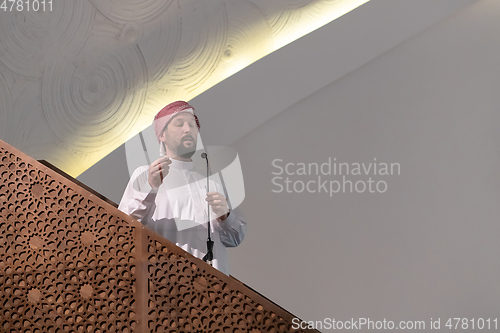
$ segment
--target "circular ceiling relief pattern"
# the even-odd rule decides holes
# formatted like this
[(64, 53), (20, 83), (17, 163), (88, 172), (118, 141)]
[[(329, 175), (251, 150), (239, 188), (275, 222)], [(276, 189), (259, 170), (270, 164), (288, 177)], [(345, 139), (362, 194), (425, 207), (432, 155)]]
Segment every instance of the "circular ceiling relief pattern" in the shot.
[(290, 38), (290, 34), (297, 33), (297, 28), (298, 29), (302, 19), (301, 14), (312, 4), (317, 3), (321, 5), (324, 1), (302, 0), (293, 0), (289, 1), (285, 0), (269, 1), (265, 1), (259, 0), (257, 3), (259, 7), (263, 12), (267, 19), (270, 28), (272, 32), (272, 36), (276, 47), (279, 48), (292, 41)]
[(271, 31), (263, 14), (257, 6), (251, 2), (235, 0), (231, 0), (226, 2), (225, 6), (227, 11), (228, 23), (228, 36), (225, 50), (224, 50), (221, 63), (227, 66), (228, 72), (235, 72), (255, 61), (272, 52), (272, 46)]
[[(183, 30), (183, 37), (178, 49), (173, 65), (175, 69), (160, 82), (170, 88), (183, 90), (184, 95), (191, 97), (184, 99), (188, 100), (193, 97), (200, 88), (208, 89), (207, 82), (212, 79), (211, 75), (216, 69), (220, 61), (227, 39), (227, 13), (221, 0), (210, 2), (206, 2), (199, 6), (198, 10), (192, 10), (191, 6), (185, 5), (181, 6), (182, 19), (186, 18), (187, 22), (183, 22), (183, 28), (192, 22), (201, 27), (198, 29), (187, 29)], [(203, 13), (210, 13), (210, 15), (203, 15)]]
[(182, 34), (181, 23), (181, 17), (178, 6), (170, 6), (168, 10), (163, 13), (158, 19), (143, 25), (143, 33), (141, 37), (137, 42), (140, 49), (145, 59), (150, 75), (150, 80), (156, 82), (165, 76), (168, 72), (173, 70), (172, 64), (175, 58), (181, 39)]
[[(89, 35), (94, 19), (95, 11), (90, 3), (85, 0), (73, 0), (71, 1), (54, 1), (51, 12), (47, 4), (46, 10), (30, 11), (26, 10), (20, 11), (8, 11), (0, 10), (0, 64), (13, 73), (26, 78), (39, 78), (43, 72), (44, 64), (54, 56), (58, 58), (74, 56), (81, 48)], [(26, 1), (22, 2), (26, 7)]]
[(42, 83), (42, 108), (48, 124), (53, 134), (63, 142), (68, 143), (82, 151), (91, 151), (99, 149), (111, 149), (123, 142), (124, 135), (133, 127), (145, 101), (148, 83), (147, 70), (143, 57), (137, 46), (128, 44), (122, 41), (117, 41), (112, 34), (101, 33), (92, 36), (87, 42), (84, 49), (76, 58), (57, 60), (50, 63), (44, 72)]
[(158, 17), (172, 5), (173, 0), (109, 0), (105, 1), (99, 0), (90, 0), (100, 13), (101, 13), (110, 20), (116, 23), (123, 24), (131, 22), (148, 22)]

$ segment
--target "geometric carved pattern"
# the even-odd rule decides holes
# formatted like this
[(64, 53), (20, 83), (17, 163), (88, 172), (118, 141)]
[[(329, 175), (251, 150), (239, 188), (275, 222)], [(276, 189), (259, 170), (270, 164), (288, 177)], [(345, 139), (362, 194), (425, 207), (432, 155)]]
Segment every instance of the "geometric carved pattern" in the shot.
[(107, 332), (112, 331), (125, 332), (137, 326), (134, 292), (135, 279), (133, 273), (136, 269), (133, 244), (134, 226), (126, 221), (118, 220), (102, 207), (38, 168), (32, 163), (26, 162), (11, 152), (0, 147), (0, 201), (5, 203), (0, 209), (0, 281), (2, 332)]
[(231, 277), (226, 276), (143, 226), (101, 199), (50, 169), (0, 141), (0, 332), (42, 333), (51, 332), (239, 332), (300, 332), (292, 329), (292, 315)]
[[(221, 280), (210, 272), (201, 268), (187, 259), (170, 252), (167, 247), (149, 238), (148, 251), (148, 270), (150, 275), (149, 292), (150, 311), (148, 315), (148, 327), (150, 331), (175, 332), (291, 332), (291, 323), (286, 323), (283, 318), (271, 311), (267, 311), (259, 304), (238, 290), (231, 290), (229, 283)], [(168, 314), (168, 320), (163, 322), (164, 314)]]

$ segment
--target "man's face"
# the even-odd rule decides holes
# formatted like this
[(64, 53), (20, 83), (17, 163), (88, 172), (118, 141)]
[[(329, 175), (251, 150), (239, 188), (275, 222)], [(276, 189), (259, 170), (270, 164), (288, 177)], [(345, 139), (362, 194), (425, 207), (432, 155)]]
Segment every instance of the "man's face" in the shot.
[(176, 156), (185, 158), (189, 158), (195, 153), (196, 148), (198, 129), (194, 116), (192, 114), (185, 112), (181, 112), (174, 116), (166, 127), (160, 138), (165, 144), (167, 148), (167, 151)]

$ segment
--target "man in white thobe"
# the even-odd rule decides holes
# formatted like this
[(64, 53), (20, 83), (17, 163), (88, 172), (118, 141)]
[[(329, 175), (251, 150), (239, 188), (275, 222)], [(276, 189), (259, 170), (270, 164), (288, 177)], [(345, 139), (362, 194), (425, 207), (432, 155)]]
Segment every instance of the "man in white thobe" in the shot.
[[(195, 153), (199, 123), (192, 107), (187, 102), (179, 101), (168, 105), (155, 116), (154, 125), (155, 131), (163, 156), (149, 165), (140, 167), (134, 171), (121, 200), (119, 209), (131, 216), (159, 234), (200, 259), (204, 257), (207, 251), (208, 225), (207, 221), (210, 213), (211, 225), (211, 238), (214, 243), (212, 265), (229, 276), (229, 271), (226, 247), (234, 247), (240, 244), (244, 237), (247, 226), (241, 215), (235, 210), (229, 211), (223, 188), (217, 182), (210, 180), (209, 186), (210, 192), (207, 193), (207, 178), (194, 168), (191, 156)], [(211, 208), (209, 213), (207, 203)]]

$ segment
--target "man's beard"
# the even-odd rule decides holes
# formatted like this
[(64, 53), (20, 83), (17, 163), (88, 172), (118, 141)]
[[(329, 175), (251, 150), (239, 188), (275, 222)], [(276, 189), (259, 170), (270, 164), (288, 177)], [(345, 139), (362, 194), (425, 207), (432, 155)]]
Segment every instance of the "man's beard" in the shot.
[(194, 154), (196, 150), (196, 143), (193, 137), (193, 142), (192, 140), (193, 146), (191, 147), (187, 147), (183, 144), (185, 140), (181, 140), (181, 142), (177, 148), (177, 155), (180, 157), (188, 159), (192, 157)]
[(182, 145), (179, 145), (177, 152), (178, 156), (184, 158), (188, 159), (192, 157), (194, 154), (196, 150), (196, 148), (195, 146), (191, 147), (186, 147)]

